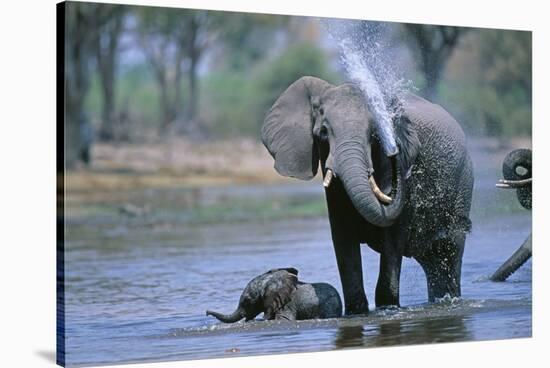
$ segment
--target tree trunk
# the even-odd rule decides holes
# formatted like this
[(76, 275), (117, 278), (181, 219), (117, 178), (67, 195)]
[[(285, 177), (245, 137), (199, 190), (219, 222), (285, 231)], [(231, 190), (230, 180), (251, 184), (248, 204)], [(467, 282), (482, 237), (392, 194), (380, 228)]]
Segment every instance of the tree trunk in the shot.
[(175, 116), (179, 119), (182, 115), (183, 108), (184, 104), (181, 87), (182, 71), (182, 64), (184, 57), (184, 51), (182, 47), (179, 47), (177, 55), (175, 64), (176, 68), (174, 78), (175, 97), (174, 100)]
[(435, 97), (439, 81), (446, 64), (458, 42), (459, 39), (464, 33), (466, 29), (448, 26), (439, 26), (412, 24), (405, 24), (405, 27), (415, 42), (416, 49), (418, 56), (417, 63), (424, 76), (425, 84), (422, 92), (425, 97), (431, 100)]
[(67, 22), (65, 47), (66, 51), (65, 70), (65, 118), (65, 163), (68, 168), (72, 167), (84, 158), (89, 158), (89, 152), (92, 141), (90, 136), (84, 137), (82, 132), (91, 132), (85, 124), (89, 124), (84, 112), (84, 101), (89, 88), (90, 34), (89, 23), (89, 17), (81, 4), (71, 3), (66, 14)]
[(195, 50), (190, 56), (189, 79), (190, 90), (188, 119), (194, 124), (196, 119), (197, 114), (198, 100), (198, 95), (197, 72), (198, 54)]
[(115, 97), (115, 79), (118, 41), (122, 28), (122, 13), (118, 12), (116, 13), (110, 13), (106, 15), (109, 19), (98, 19), (99, 23), (104, 20), (105, 24), (101, 25), (96, 39), (97, 55), (97, 60), (102, 91), (103, 93), (102, 122), (99, 134), (100, 139), (107, 141), (113, 140), (115, 137), (114, 128), (115, 120), (115, 108), (116, 104)]
[(439, 61), (439, 55), (436, 53), (426, 53), (423, 57), (423, 73), (425, 77), (425, 83), (423, 91), (425, 96), (428, 100), (432, 100), (436, 94), (437, 90), (438, 83), (440, 79), (442, 70), (444, 64)]
[(159, 105), (161, 109), (161, 122), (159, 134), (163, 135), (165, 133), (173, 120), (172, 108), (169, 95), (168, 88), (168, 84), (165, 76), (163, 76), (158, 78), (160, 93)]
[(200, 25), (199, 21), (193, 17), (189, 22), (188, 55), (190, 63), (188, 71), (189, 87), (189, 101), (187, 115), (187, 132), (191, 133), (195, 132), (197, 128), (196, 124), (198, 101), (197, 67), (201, 52), (200, 47), (198, 44), (198, 33)]

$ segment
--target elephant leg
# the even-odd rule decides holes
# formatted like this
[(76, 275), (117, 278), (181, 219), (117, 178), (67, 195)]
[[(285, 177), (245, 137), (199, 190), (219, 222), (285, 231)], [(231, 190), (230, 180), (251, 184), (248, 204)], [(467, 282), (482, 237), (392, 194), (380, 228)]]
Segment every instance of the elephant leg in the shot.
[(359, 235), (360, 217), (351, 203), (339, 180), (334, 180), (329, 188), (326, 188), (326, 193), (333, 244), (344, 295), (345, 307), (345, 314), (348, 315), (368, 313), (368, 303), (364, 289)]
[(368, 313), (368, 303), (364, 289), (363, 282), (362, 268), (360, 248), (359, 242), (354, 244), (350, 242), (334, 242), (334, 248), (335, 252), (344, 295), (345, 307), (345, 314), (348, 315)]
[(417, 258), (426, 275), (429, 301), (433, 302), (447, 295), (453, 297), (461, 297), (461, 274), (462, 258), (465, 240), (465, 234), (461, 234), (451, 238), (445, 238), (437, 240), (432, 243), (431, 252), (421, 258)]
[(398, 229), (390, 229), (385, 231), (386, 233), (385, 239), (380, 257), (380, 268), (375, 297), (376, 306), (380, 307), (392, 305), (399, 306), (399, 290), (400, 276), (402, 261), (402, 256), (398, 249), (396, 242), (397, 238), (391, 234), (395, 234)]

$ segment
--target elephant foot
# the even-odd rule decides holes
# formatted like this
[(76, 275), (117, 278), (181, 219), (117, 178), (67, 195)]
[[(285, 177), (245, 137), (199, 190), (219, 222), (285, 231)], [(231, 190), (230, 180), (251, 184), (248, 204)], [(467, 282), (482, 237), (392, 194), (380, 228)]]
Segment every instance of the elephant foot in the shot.
[(465, 237), (463, 234), (454, 239), (444, 238), (433, 243), (431, 249), (433, 251), (420, 258), (414, 257), (419, 262), (425, 273), (427, 281), (428, 297), (429, 302), (434, 302), (439, 299), (448, 298), (457, 298), (461, 296), (461, 268)]
[(395, 272), (388, 273), (382, 270), (376, 287), (375, 294), (375, 300), (377, 308), (384, 307), (400, 307), (399, 296), (399, 285), (400, 265), (399, 261), (399, 266)]
[(345, 315), (347, 316), (358, 315), (365, 315), (369, 313), (368, 303), (366, 297), (362, 300), (358, 300), (351, 303), (346, 303), (345, 310)]
[(457, 298), (461, 296), (460, 279), (460, 274), (454, 269), (445, 265), (433, 266), (424, 267), (427, 281), (428, 295), (429, 302), (433, 302), (445, 298)]
[(452, 299), (461, 297), (460, 286), (454, 279), (452, 280), (448, 280), (441, 282), (428, 282), (428, 292), (429, 302), (433, 302), (444, 299), (448, 298)]
[(388, 308), (396, 307), (400, 307), (399, 299), (399, 295), (395, 293), (391, 292), (378, 292), (379, 289), (377, 289), (376, 298), (376, 307), (379, 308), (383, 308), (390, 307)]

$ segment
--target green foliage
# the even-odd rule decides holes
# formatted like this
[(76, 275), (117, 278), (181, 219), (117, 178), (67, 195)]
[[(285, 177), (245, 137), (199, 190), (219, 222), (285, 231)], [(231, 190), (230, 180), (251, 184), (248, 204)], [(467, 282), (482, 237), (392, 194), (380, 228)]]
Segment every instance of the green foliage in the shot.
[[(483, 135), (500, 137), (521, 136), (531, 135), (532, 118), (531, 71), (531, 36), (529, 32), (495, 30), (475, 30), (461, 52), (469, 54), (469, 59), (455, 62), (455, 73), (451, 70), (439, 86), (439, 98), (470, 134)], [(460, 60), (460, 53), (456, 56)]]
[(202, 83), (201, 109), (200, 116), (210, 134), (217, 137), (224, 137), (245, 135), (252, 136), (258, 133), (255, 130), (257, 125), (256, 121), (257, 117), (254, 106), (257, 99), (255, 92), (255, 86), (253, 82), (245, 73), (227, 72), (220, 72), (211, 74), (204, 79)]
[(292, 83), (301, 77), (306, 75), (318, 77), (334, 84), (339, 79), (335, 72), (329, 68), (327, 55), (318, 47), (310, 43), (299, 43), (290, 47), (272, 61), (262, 65), (256, 76), (256, 80), (258, 92), (258, 107), (264, 114), (275, 101), (280, 94)]
[(288, 17), (282, 16), (261, 14), (243, 13), (234, 13), (230, 14), (218, 12), (212, 12), (210, 15), (215, 28), (221, 30), (218, 34), (217, 40), (220, 50), (223, 55), (215, 65), (215, 69), (222, 70), (244, 71), (262, 60), (268, 52), (272, 50), (275, 43), (277, 32), (284, 28), (288, 22)]
[[(128, 115), (130, 121), (129, 132), (125, 133), (131, 137), (139, 135), (141, 130), (146, 129), (156, 130), (158, 126), (159, 117), (161, 113), (158, 98), (159, 91), (149, 70), (146, 65), (136, 65), (118, 73), (115, 93), (119, 102), (117, 109), (119, 114), (123, 113)], [(94, 72), (90, 81), (90, 90), (87, 97), (85, 107), (97, 132), (100, 123), (102, 103), (101, 96), (102, 91), (100, 86), (98, 73)]]
[(330, 70), (326, 54), (321, 49), (310, 43), (300, 43), (283, 50), (281, 54), (270, 60), (266, 60), (249, 73), (228, 71), (224, 72), (213, 73), (203, 79), (201, 119), (207, 124), (209, 133), (216, 137), (239, 136), (258, 136), (263, 119), (266, 112), (280, 94), (294, 81), (304, 75), (312, 75), (334, 82), (337, 78), (334, 72)]

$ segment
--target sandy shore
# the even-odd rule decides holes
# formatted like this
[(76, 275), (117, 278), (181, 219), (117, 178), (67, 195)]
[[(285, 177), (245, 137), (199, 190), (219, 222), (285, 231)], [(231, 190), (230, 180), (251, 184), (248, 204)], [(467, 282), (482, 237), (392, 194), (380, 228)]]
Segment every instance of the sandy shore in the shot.
[[(128, 143), (114, 144), (97, 143), (92, 148), (92, 165), (68, 171), (65, 177), (65, 188), (68, 193), (80, 193), (89, 191), (122, 190), (156, 187), (176, 187), (255, 183), (268, 183), (283, 182), (290, 179), (280, 177), (273, 168), (273, 160), (267, 151), (260, 142), (250, 139), (198, 143), (183, 139), (171, 139), (161, 142), (133, 144)], [(517, 148), (531, 148), (530, 138), (519, 138), (503, 141), (487, 138), (469, 139), (469, 148), (474, 159), (474, 164), (485, 166), (485, 162), (501, 161), (509, 150)]]

